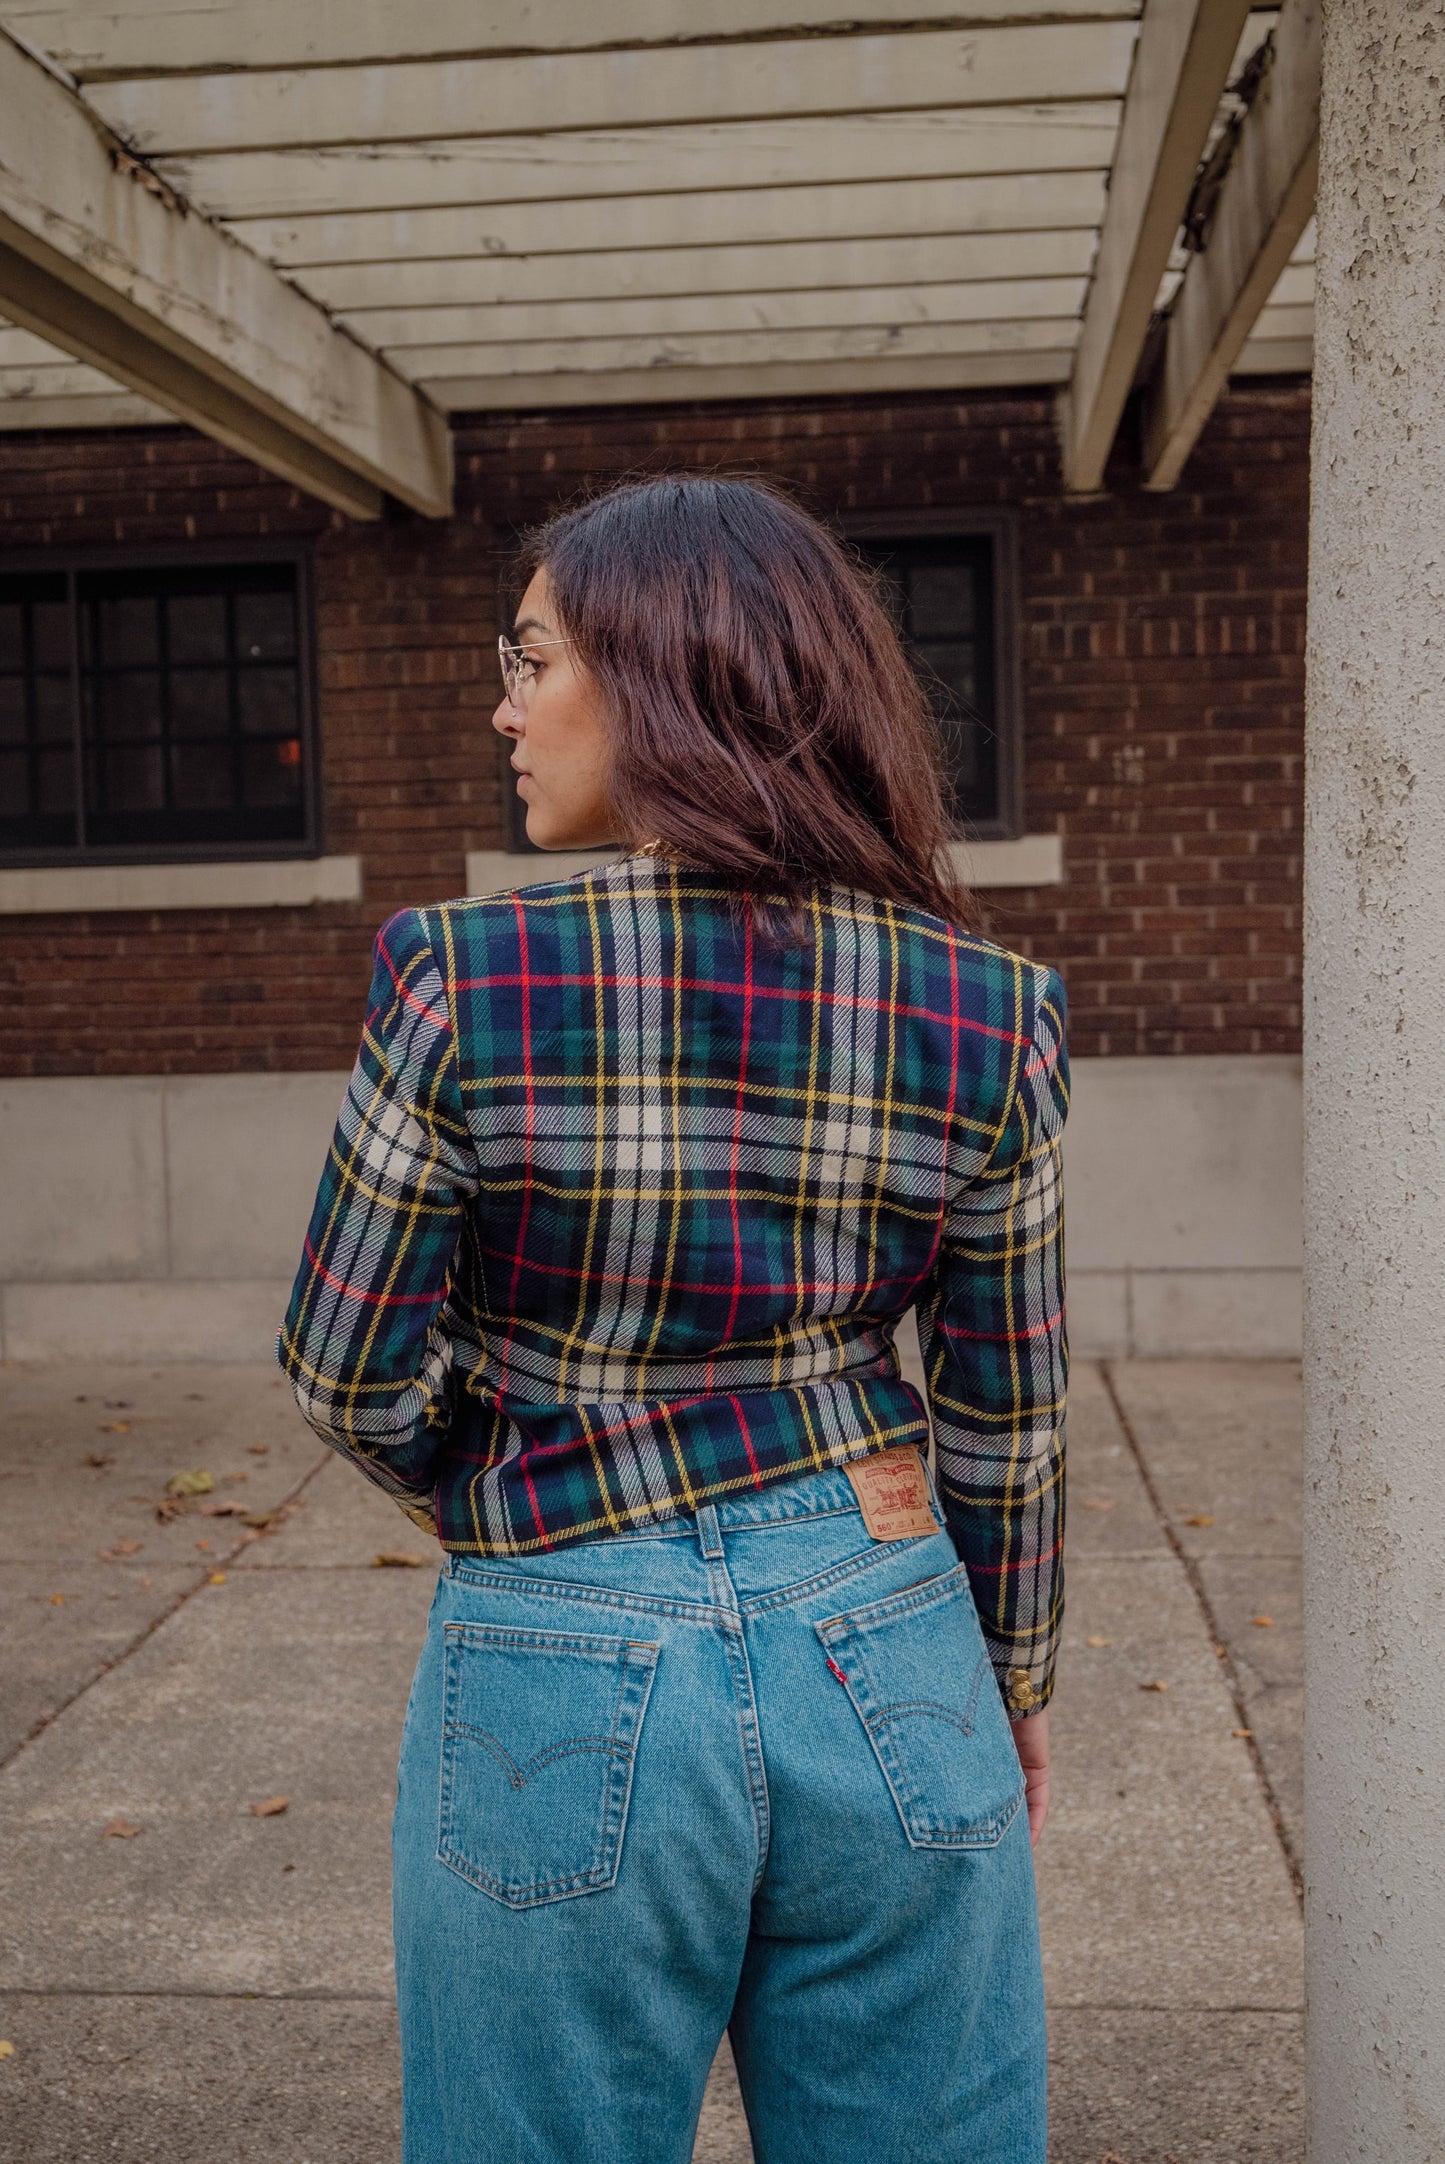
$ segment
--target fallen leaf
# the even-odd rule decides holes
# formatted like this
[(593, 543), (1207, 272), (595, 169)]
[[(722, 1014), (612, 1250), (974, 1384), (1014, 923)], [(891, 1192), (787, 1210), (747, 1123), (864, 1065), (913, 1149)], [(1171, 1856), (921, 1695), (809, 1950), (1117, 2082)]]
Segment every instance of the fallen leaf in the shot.
[(226, 1573), (219, 1571), (214, 1571), (209, 1574), (207, 1582), (212, 1585), (225, 1585), (228, 1581)]
[(249, 1479), (249, 1471), (243, 1470), (222, 1475), (222, 1485), (236, 1485), (246, 1483)]
[(1275, 1628), (1275, 1620), (1272, 1616), (1265, 1614), (1258, 1614), (1251, 1618), (1253, 1626), (1261, 1628)]
[(1113, 1643), (1109, 1638), (1099, 1635), (1090, 1635), (1085, 1642), (1092, 1648), (1107, 1648)]
[(214, 1488), (214, 1479), (209, 1471), (201, 1469), (176, 1472), (165, 1483), (165, 1495), (173, 1497), (190, 1497), (210, 1494)]
[(209, 1518), (240, 1516), (245, 1516), (246, 1506), (239, 1500), (231, 1499), (204, 1503), (200, 1507), (200, 1514)]
[(196, 1546), (199, 1551), (209, 1551), (212, 1547), (212, 1542), (207, 1538), (201, 1538), (196, 1541)]
[(100, 1559), (109, 1562), (133, 1555), (140, 1551), (142, 1544), (138, 1541), (130, 1539), (119, 1539), (109, 1548), (103, 1548), (97, 1552)]
[(1166, 1692), (1170, 1687), (1166, 1680), (1155, 1679), (1142, 1683), (1139, 1687), (1142, 1691), (1161, 1693)]
[(267, 1818), (281, 1815), (289, 1808), (289, 1797), (282, 1795), (276, 1795), (250, 1805), (251, 1814), (258, 1818)]
[(0, 2061), (14, 2055), (15, 2045), (11, 2040), (0, 2040)]
[(373, 1568), (414, 1568), (421, 1567), (424, 1561), (422, 1556), (403, 1551), (385, 1551), (377, 1553), (373, 1560)]
[(259, 1455), (268, 1455), (270, 1446), (264, 1443), (257, 1443), (247, 1447), (250, 1454)]
[(49, 1596), (49, 1604), (58, 1606), (65, 1604), (66, 1596), (62, 1593), (56, 1593)]
[(86, 1454), (84, 1461), (86, 1466), (97, 1469), (105, 1469), (114, 1463), (114, 1455), (110, 1453), (91, 1451)]
[(1094, 1498), (1085, 1500), (1082, 1506), (1086, 1509), (1096, 1511), (1107, 1511), (1116, 1507), (1115, 1499), (1109, 1498)]
[(114, 1421), (99, 1424), (99, 1432), (106, 1433), (127, 1433), (131, 1431), (132, 1423), (128, 1421)]
[(1235, 1739), (1251, 1739), (1253, 1735), (1252, 1729), (1248, 1728), (1237, 1728), (1232, 1732)]
[(1198, 1527), (1211, 1527), (1214, 1523), (1214, 1518), (1212, 1514), (1202, 1513), (1187, 1517), (1184, 1521), (1188, 1525)]
[(129, 1822), (123, 1818), (117, 1816), (103, 1828), (103, 1836), (125, 1839), (131, 1839), (137, 1837), (143, 1829), (139, 1824)]

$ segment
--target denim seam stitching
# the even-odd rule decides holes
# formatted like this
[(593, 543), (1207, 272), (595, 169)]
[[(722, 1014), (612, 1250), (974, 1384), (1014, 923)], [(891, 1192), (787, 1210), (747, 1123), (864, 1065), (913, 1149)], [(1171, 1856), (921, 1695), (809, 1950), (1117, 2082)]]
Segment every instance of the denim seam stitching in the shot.
[[(753, 1616), (796, 1603), (836, 1584), (846, 1582), (894, 1554), (904, 1552), (912, 1543), (906, 1540), (878, 1544), (850, 1559), (789, 1587), (739, 1601), (740, 1613)], [(935, 1537), (931, 1535), (918, 1535), (919, 1540)]]

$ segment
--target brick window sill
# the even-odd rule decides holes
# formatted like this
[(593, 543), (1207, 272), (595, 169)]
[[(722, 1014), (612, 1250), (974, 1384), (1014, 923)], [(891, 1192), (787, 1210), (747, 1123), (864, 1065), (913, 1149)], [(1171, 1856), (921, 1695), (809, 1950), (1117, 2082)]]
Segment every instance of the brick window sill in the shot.
[(0, 916), (123, 911), (238, 909), (303, 906), (319, 902), (358, 900), (363, 889), (359, 856), (330, 856), (312, 859), (245, 860), (228, 862), (54, 866), (0, 869)]

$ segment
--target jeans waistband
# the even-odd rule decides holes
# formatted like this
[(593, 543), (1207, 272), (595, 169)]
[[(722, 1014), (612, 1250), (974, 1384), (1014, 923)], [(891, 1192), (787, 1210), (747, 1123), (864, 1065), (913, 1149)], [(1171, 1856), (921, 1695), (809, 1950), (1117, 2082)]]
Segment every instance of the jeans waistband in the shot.
[[(734, 1496), (713, 1498), (696, 1512), (679, 1511), (674, 1517), (651, 1525), (627, 1529), (611, 1538), (701, 1537), (706, 1553), (712, 1524), (722, 1533), (861, 1510), (857, 1495), (845, 1469), (837, 1466), (795, 1474)], [(925, 1456), (925, 1473), (934, 1507), (942, 1526), (943, 1516), (936, 1486)]]

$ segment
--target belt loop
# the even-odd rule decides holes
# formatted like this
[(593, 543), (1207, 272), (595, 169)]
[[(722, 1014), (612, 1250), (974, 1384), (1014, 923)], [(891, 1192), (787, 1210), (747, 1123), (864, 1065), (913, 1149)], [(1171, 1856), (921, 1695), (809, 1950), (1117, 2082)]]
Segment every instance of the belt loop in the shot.
[(696, 1513), (696, 1521), (702, 1556), (710, 1560), (721, 1559), (724, 1555), (724, 1548), (715, 1506), (710, 1503), (702, 1503)]

